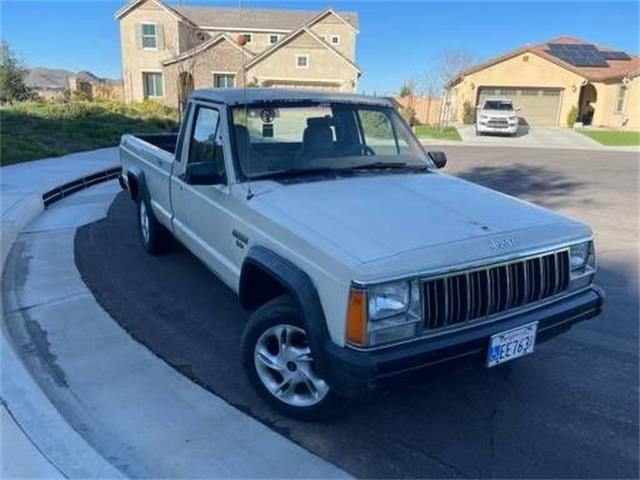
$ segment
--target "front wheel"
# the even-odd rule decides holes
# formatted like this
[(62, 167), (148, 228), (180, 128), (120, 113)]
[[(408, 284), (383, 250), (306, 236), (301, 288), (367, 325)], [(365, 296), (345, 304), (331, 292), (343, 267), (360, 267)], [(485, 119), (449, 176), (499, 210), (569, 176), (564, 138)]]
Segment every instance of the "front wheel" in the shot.
[(244, 368), (251, 384), (261, 397), (274, 408), (285, 415), (301, 420), (311, 421), (325, 419), (341, 413), (348, 403), (346, 398), (334, 392), (322, 377), (318, 375), (300, 312), (290, 296), (281, 296), (265, 304), (252, 315), (243, 334), (242, 348)]

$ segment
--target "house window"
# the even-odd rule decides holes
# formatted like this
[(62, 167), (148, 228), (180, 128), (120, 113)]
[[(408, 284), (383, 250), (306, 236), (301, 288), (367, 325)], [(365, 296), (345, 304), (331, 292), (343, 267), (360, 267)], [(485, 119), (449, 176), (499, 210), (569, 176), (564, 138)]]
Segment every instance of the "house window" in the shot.
[(221, 73), (213, 73), (213, 86), (216, 88), (231, 88), (235, 86), (235, 74)]
[(269, 43), (273, 45), (274, 44), (276, 44), (279, 40), (279, 35), (275, 34), (271, 34), (269, 37)]
[(296, 60), (296, 68), (300, 69), (304, 69), (308, 68), (309, 64), (309, 55), (304, 54), (306, 55), (297, 55), (295, 56)]
[(320, 37), (323, 41), (327, 42), (327, 36), (325, 35), (320, 35)]
[(339, 45), (340, 43), (340, 36), (338, 35), (332, 35), (331, 38), (331, 44), (334, 45)]
[(142, 47), (148, 49), (157, 49), (157, 28), (155, 24), (142, 24)]
[(143, 72), (143, 76), (144, 98), (158, 98), (163, 96), (163, 80), (162, 73), (152, 72)]
[(619, 87), (618, 94), (616, 99), (615, 108), (615, 113), (623, 113), (627, 87), (626, 85), (620, 85)]
[(245, 38), (247, 46), (248, 45), (253, 43), (253, 34), (251, 33), (244, 33)]

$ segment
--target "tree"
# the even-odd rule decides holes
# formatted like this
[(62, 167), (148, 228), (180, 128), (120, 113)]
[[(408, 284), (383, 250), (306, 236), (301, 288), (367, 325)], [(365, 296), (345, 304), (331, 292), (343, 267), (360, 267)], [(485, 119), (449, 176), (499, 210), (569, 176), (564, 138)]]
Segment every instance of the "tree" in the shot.
[(401, 87), (400, 91), (400, 95), (401, 97), (405, 97), (414, 95), (415, 91), (416, 82), (413, 80), (409, 80), (404, 83)]
[[(177, 62), (174, 68), (176, 68), (176, 79), (177, 85), (179, 118), (182, 118), (190, 94), (194, 89), (194, 79), (198, 65), (201, 61), (201, 56), (197, 54), (187, 57)], [(209, 35), (197, 30), (189, 28), (182, 33), (182, 37), (179, 40), (174, 34), (170, 36), (162, 47), (167, 49), (173, 58), (179, 57), (181, 53), (194, 47), (211, 39)], [(182, 52), (178, 50), (178, 45), (186, 45)]]
[(27, 69), (17, 57), (5, 40), (0, 43), (0, 103), (29, 100), (34, 97), (33, 91), (26, 85), (25, 80), (27, 73)]
[(477, 58), (473, 53), (454, 50), (449, 50), (443, 52), (440, 58), (431, 69), (427, 70), (422, 77), (421, 85), (428, 97), (441, 94), (441, 106), (438, 124), (443, 128), (448, 117), (449, 101), (449, 91), (445, 89), (446, 85), (472, 66), (477, 63)]

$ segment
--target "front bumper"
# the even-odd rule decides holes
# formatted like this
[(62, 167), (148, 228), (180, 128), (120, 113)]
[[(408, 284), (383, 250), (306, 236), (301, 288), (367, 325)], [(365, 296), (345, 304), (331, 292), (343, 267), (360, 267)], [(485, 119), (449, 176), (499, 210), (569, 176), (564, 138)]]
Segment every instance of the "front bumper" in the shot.
[(486, 123), (477, 122), (476, 126), (476, 130), (480, 133), (498, 133), (515, 134), (518, 129), (518, 124), (494, 125)]
[(329, 340), (325, 341), (321, 374), (334, 390), (345, 395), (354, 396), (374, 389), (390, 379), (426, 369), (450, 366), (476, 365), (481, 366), (485, 364), (489, 340), (492, 335), (536, 321), (538, 322), (537, 344), (545, 341), (569, 329), (572, 325), (599, 315), (603, 309), (604, 295), (600, 288), (593, 286), (588, 289), (570, 296), (532, 310), (496, 321), (447, 334), (371, 351), (357, 350), (346, 347), (339, 347)]

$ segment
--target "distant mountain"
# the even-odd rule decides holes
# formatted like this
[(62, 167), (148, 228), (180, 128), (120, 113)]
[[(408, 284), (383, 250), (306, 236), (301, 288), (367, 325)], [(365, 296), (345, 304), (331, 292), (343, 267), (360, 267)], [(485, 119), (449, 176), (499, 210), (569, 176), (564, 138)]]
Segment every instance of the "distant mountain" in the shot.
[(34, 88), (65, 88), (68, 84), (68, 78), (75, 73), (73, 72), (61, 69), (55, 69), (43, 67), (36, 67), (28, 70), (27, 76), (25, 81), (28, 86)]
[(36, 88), (49, 88), (60, 89), (68, 87), (68, 80), (70, 76), (77, 75), (84, 79), (94, 82), (96, 81), (108, 84), (115, 84), (120, 83), (120, 80), (115, 80), (97, 77), (93, 72), (85, 71), (74, 72), (62, 69), (55, 69), (43, 67), (36, 67), (28, 70), (26, 79), (26, 83), (29, 87)]

